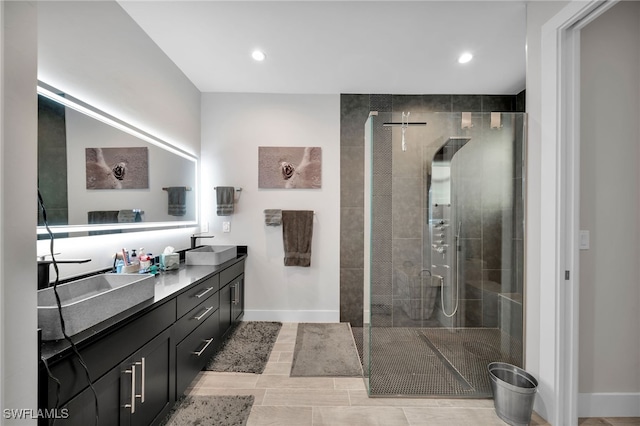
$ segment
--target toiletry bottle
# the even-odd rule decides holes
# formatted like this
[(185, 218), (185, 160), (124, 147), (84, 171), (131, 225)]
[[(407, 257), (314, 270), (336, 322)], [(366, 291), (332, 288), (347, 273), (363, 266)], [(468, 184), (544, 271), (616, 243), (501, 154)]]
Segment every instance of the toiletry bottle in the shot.
[(142, 273), (147, 273), (151, 265), (151, 258), (146, 254), (142, 254), (139, 256), (140, 262), (140, 268), (139, 272)]
[(116, 264), (116, 273), (122, 273), (122, 269), (124, 266), (124, 261), (121, 259), (117, 259)]
[(132, 249), (131, 251), (132, 251), (130, 258), (130, 262), (128, 262), (132, 265), (137, 264), (139, 263), (136, 252), (136, 249)]

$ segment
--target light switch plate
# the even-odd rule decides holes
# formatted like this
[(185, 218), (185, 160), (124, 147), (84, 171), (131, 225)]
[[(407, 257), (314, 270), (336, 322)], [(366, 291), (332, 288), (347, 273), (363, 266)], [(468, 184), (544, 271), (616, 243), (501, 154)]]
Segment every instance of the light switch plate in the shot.
[(580, 250), (586, 250), (590, 249), (590, 231), (586, 230), (580, 230), (580, 239), (579, 246)]
[(230, 231), (230, 222), (223, 222), (223, 232), (225, 233), (229, 233)]

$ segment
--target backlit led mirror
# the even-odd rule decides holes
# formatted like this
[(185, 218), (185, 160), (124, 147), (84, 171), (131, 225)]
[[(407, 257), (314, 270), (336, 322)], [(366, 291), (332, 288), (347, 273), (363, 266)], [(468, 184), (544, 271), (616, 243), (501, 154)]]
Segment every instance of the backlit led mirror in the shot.
[[(56, 237), (93, 235), (176, 227), (196, 226), (197, 219), (196, 157), (133, 126), (103, 112), (40, 81), (38, 88), (38, 186), (46, 211), (48, 225)], [(48, 238), (40, 207), (38, 207), (38, 238)]]

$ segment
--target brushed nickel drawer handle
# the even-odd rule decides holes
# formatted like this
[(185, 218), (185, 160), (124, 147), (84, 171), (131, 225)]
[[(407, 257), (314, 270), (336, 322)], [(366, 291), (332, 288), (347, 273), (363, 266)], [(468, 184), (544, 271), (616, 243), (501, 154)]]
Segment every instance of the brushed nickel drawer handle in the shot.
[(141, 366), (142, 370), (141, 375), (141, 403), (145, 403), (145, 392), (146, 372), (146, 364), (145, 357), (141, 357)]
[(198, 321), (199, 321), (209, 313), (213, 308), (213, 305), (212, 307), (206, 308), (206, 310), (200, 315), (193, 318)]
[(198, 294), (195, 295), (196, 298), (200, 298), (202, 297), (210, 291), (213, 290), (213, 287), (209, 287), (204, 291), (202, 293)]
[(135, 380), (136, 374), (136, 367), (135, 363), (132, 365), (130, 370), (125, 370), (126, 375), (127, 374), (131, 374), (132, 375), (131, 382), (131, 402), (130, 404), (126, 404), (125, 403), (124, 408), (130, 408), (131, 410), (131, 414), (135, 414), (135, 404), (136, 392), (135, 394), (136, 386)]
[(200, 351), (196, 352), (192, 352), (192, 354), (197, 355), (195, 356), (200, 357), (202, 354), (207, 348), (214, 340), (214, 338), (209, 338), (211, 339), (205, 340), (206, 344), (205, 345)]

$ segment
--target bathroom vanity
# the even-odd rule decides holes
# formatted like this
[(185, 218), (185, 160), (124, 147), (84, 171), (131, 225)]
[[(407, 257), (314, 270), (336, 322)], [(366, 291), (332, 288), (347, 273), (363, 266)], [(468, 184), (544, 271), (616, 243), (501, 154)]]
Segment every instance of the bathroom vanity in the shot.
[[(153, 298), (71, 337), (86, 363), (99, 403), (99, 425), (153, 425), (162, 421), (176, 401), (215, 353), (223, 337), (231, 328), (234, 323), (241, 320), (244, 312), (244, 264), (247, 256), (245, 247), (239, 246), (237, 257), (217, 266), (181, 266), (179, 270), (166, 272), (155, 277), (155, 294)], [(40, 346), (41, 358), (45, 360), (53, 376), (60, 380), (60, 389), (47, 372), (44, 361), (40, 360), (39, 383), (39, 408), (57, 414), (56, 425), (94, 425), (96, 416), (95, 397), (79, 360), (66, 340), (44, 341)], [(48, 420), (41, 419), (40, 424), (48, 424)], [(50, 411), (58, 405), (58, 411)]]

